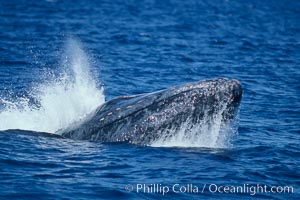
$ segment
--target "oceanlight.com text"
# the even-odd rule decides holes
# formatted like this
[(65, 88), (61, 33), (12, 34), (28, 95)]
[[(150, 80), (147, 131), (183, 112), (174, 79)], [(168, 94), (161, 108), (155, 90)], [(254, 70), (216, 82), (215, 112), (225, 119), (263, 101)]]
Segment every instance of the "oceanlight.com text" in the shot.
[(215, 194), (213, 193), (226, 194), (248, 194), (252, 196), (258, 194), (266, 193), (275, 194), (290, 194), (294, 192), (293, 186), (276, 186), (261, 184), (252, 184), (230, 185), (225, 185), (210, 183), (212, 184), (181, 184), (177, 183), (169, 185), (167, 184), (143, 184), (137, 183), (139, 184), (129, 184), (124, 187), (127, 192), (132, 192), (150, 194), (160, 194), (165, 195), (169, 193), (184, 193), (197, 194), (210, 193)]

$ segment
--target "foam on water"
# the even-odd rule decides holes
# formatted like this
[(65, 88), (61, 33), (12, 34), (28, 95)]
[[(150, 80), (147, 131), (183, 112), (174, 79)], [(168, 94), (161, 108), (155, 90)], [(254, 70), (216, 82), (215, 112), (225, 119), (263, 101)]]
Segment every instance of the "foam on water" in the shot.
[(37, 103), (33, 104), (29, 97), (23, 97), (16, 99), (7, 96), (0, 99), (0, 103), (4, 105), (4, 107), (0, 112), (0, 130), (17, 129), (28, 130), (53, 133), (84, 117), (104, 102), (103, 88), (97, 88), (97, 82), (91, 75), (87, 56), (80, 47), (77, 41), (70, 39), (67, 43), (65, 53), (61, 67), (61, 72), (57, 75), (50, 71), (44, 76), (48, 79), (36, 87), (32, 88), (30, 94)]
[(231, 141), (233, 137), (237, 134), (239, 118), (237, 117), (233, 120), (227, 121), (223, 119), (223, 113), (226, 112), (226, 106), (227, 102), (223, 102), (223, 104), (219, 105), (217, 111), (211, 117), (209, 113), (205, 113), (203, 118), (200, 122), (196, 124), (192, 123), (192, 120), (188, 119), (183, 123), (179, 129), (173, 129), (165, 131), (161, 133), (161, 137), (153, 142), (150, 146), (159, 147), (195, 147), (218, 148), (227, 148), (232, 147)]

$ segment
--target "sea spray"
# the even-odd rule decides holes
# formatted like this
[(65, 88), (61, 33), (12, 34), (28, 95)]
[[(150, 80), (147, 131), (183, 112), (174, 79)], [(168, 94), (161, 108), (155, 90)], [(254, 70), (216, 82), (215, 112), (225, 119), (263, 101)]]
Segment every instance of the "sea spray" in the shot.
[(224, 122), (223, 118), (222, 113), (225, 112), (226, 106), (228, 102), (223, 102), (223, 104), (219, 105), (217, 111), (211, 115), (205, 112), (203, 119), (198, 123), (194, 124), (191, 119), (186, 119), (186, 122), (184, 123), (178, 128), (171, 129), (160, 132), (161, 137), (156, 140), (152, 142), (150, 146), (157, 147), (194, 147), (217, 148), (228, 148), (232, 147), (232, 139), (236, 136), (238, 132), (239, 114), (231, 121)]
[(62, 59), (63, 61), (59, 68), (60, 72), (59, 74), (49, 71), (43, 75), (47, 78), (36, 87), (33, 87), (30, 93), (36, 103), (32, 104), (30, 97), (21, 97), (14, 100), (7, 96), (0, 99), (1, 104), (5, 106), (0, 112), (0, 130), (18, 129), (54, 133), (58, 130), (66, 127), (70, 124), (85, 117), (89, 113), (105, 102), (104, 101), (103, 88), (98, 87), (99, 82), (95, 80), (93, 76), (91, 76), (88, 56), (84, 52), (80, 47), (79, 42), (73, 39), (67, 41), (65, 48), (65, 52)]

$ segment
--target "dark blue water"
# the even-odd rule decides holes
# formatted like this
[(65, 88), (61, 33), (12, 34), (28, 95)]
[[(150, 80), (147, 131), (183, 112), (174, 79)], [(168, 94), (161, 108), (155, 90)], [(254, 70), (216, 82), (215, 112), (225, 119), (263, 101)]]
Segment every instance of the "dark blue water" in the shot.
[[(300, 59), (300, 2), (280, 0), (262, 1), (257, 0), (167, 1), (28, 1), (0, 1), (0, 120), (0, 185), (0, 198), (5, 199), (203, 199), (246, 199), (251, 198), (274, 199), (300, 199), (300, 193)], [(33, 114), (22, 106), (22, 99), (28, 100), (27, 107), (42, 110), (45, 106), (33, 92), (36, 87), (41, 88), (44, 83), (61, 73), (61, 64), (66, 50), (65, 43), (71, 38), (75, 38), (87, 56), (93, 80), (97, 80), (97, 88), (104, 86), (106, 100), (117, 96), (150, 92), (188, 82), (217, 77), (235, 78), (241, 81), (244, 91), (241, 107), (238, 135), (232, 139), (232, 146), (225, 148), (211, 147), (147, 147), (124, 144), (105, 144), (50, 137), (30, 131), (18, 130), (10, 131), (5, 129), (49, 130), (69, 111), (68, 107), (54, 110), (54, 120), (43, 116), (53, 112), (48, 108), (36, 116), (42, 120), (38, 123), (33, 120), (31, 124), (26, 120), (31, 118)], [(213, 192), (209, 191), (208, 184), (235, 186), (245, 185), (292, 186), (294, 192), (259, 192), (255, 194), (248, 192), (241, 194)], [(183, 192), (176, 193), (171, 191), (166, 194), (136, 190), (137, 184), (160, 184), (171, 188), (175, 184), (182, 186), (192, 184), (199, 187), (199, 193)], [(76, 104), (94, 96), (76, 98)], [(130, 193), (124, 189), (130, 183), (134, 190)], [(7, 100), (18, 108), (13, 109), (7, 104)], [(60, 103), (68, 99), (62, 95)], [(207, 187), (201, 192), (206, 183)], [(27, 126), (35, 128), (21, 128)]]

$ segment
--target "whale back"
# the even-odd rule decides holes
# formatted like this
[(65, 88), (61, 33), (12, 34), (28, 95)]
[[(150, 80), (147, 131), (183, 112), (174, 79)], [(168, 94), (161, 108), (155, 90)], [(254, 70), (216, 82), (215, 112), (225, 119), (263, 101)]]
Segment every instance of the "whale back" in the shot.
[(151, 105), (156, 101), (159, 100), (160, 94), (163, 91), (159, 91), (157, 92), (146, 94), (142, 94), (130, 96), (124, 96), (118, 97), (106, 102), (97, 109), (95, 115), (94, 113), (94, 118), (100, 122), (101, 126), (105, 126), (116, 121), (128, 116), (141, 110)]

